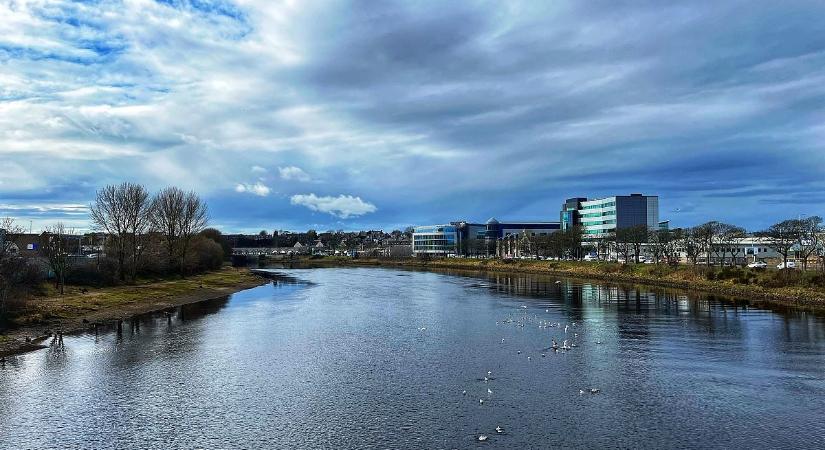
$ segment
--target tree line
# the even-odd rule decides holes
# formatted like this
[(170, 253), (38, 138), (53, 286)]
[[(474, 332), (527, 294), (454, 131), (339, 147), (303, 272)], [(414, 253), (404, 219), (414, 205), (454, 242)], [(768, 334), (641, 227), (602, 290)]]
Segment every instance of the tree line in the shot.
[(41, 282), (43, 275), (43, 265), (47, 266), (56, 288), (62, 294), (67, 283), (102, 285), (134, 282), (141, 276), (186, 275), (220, 267), (229, 253), (229, 246), (222, 234), (216, 229), (207, 228), (209, 217), (207, 204), (193, 191), (185, 191), (177, 187), (168, 187), (152, 194), (141, 184), (124, 183), (106, 186), (96, 191), (94, 202), (90, 205), (90, 220), (96, 233), (85, 236), (103, 248), (102, 252), (90, 257), (80, 250), (83, 236), (61, 222), (47, 226), (38, 238), (37, 253), (40, 258), (25, 258), (15, 244), (26, 231), (11, 218), (0, 219), (0, 319), (7, 314), (11, 298), (21, 298)]
[(519, 249), (524, 254), (563, 259), (580, 259), (589, 252), (602, 260), (608, 255), (616, 255), (626, 263), (639, 262), (645, 248), (651, 254), (655, 263), (678, 264), (683, 254), (691, 265), (698, 265), (702, 259), (708, 264), (715, 260), (720, 266), (736, 265), (739, 260), (745, 257), (745, 249), (740, 245), (741, 239), (751, 236), (757, 239), (758, 246), (772, 249), (782, 257), (785, 266), (794, 254), (800, 260), (803, 270), (808, 268), (808, 261), (814, 257), (819, 261), (821, 269), (825, 272), (825, 229), (821, 216), (783, 220), (770, 226), (764, 230), (749, 234), (743, 227), (717, 221), (712, 221), (693, 227), (671, 229), (650, 229), (644, 225), (620, 228), (599, 239), (586, 240), (580, 226), (542, 236), (522, 236), (519, 241)]

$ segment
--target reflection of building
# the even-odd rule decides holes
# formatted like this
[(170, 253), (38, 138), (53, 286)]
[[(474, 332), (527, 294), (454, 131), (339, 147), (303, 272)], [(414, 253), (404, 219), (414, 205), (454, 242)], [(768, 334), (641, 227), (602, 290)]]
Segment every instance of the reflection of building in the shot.
[(563, 230), (578, 225), (583, 226), (583, 239), (597, 239), (606, 237), (618, 229), (642, 225), (654, 230), (660, 226), (658, 196), (647, 196), (640, 194), (633, 194), (624, 196), (617, 196), (588, 200), (581, 198), (570, 198), (562, 206), (561, 217)]
[(434, 254), (443, 255), (452, 254), (486, 256), (493, 256), (496, 251), (496, 241), (507, 236), (521, 234), (532, 237), (545, 236), (560, 229), (560, 224), (556, 222), (531, 222), (527, 221), (499, 222), (496, 218), (492, 218), (483, 224), (459, 221), (448, 224), (416, 227), (413, 234), (413, 253), (417, 255), (422, 254)]

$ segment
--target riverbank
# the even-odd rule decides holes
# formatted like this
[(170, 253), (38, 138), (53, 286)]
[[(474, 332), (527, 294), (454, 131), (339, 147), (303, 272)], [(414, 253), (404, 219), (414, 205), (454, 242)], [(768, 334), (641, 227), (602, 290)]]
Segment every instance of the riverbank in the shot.
[(789, 307), (825, 313), (825, 287), (793, 286), (766, 287), (757, 283), (767, 283), (781, 275), (776, 271), (758, 271), (746, 269), (714, 270), (714, 276), (720, 279), (709, 280), (707, 274), (692, 267), (682, 266), (675, 268), (664, 265), (629, 265), (601, 262), (471, 259), (458, 258), (440, 259), (395, 258), (391, 259), (375, 258), (362, 258), (358, 259), (335, 257), (299, 260), (307, 264), (321, 266), (371, 266), (404, 267), (424, 269), (445, 269), (540, 274), (627, 284), (641, 284), (744, 299), (756, 305)]
[(47, 334), (58, 330), (68, 333), (89, 329), (94, 323), (102, 323), (229, 295), (242, 290), (265, 284), (268, 280), (243, 268), (224, 267), (218, 270), (182, 279), (146, 280), (133, 285), (99, 288), (68, 286), (64, 295), (52, 295), (32, 298), (24, 312), (14, 319), (14, 328), (0, 334), (0, 357), (31, 351), (43, 347), (40, 343)]

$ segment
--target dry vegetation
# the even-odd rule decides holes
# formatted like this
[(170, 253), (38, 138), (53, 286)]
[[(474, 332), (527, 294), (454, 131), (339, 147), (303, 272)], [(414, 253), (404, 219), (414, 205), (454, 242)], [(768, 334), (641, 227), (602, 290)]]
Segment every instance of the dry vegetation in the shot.
[(101, 314), (108, 316), (149, 309), (156, 309), (181, 303), (180, 299), (194, 298), (199, 299), (225, 295), (241, 287), (262, 284), (261, 278), (244, 269), (225, 267), (218, 270), (193, 276), (183, 279), (140, 279), (133, 285), (128, 285), (99, 288), (79, 286), (68, 286), (64, 295), (60, 295), (49, 285), (42, 293), (29, 299), (23, 311), (13, 320), (13, 324), (19, 327), (35, 325), (55, 325), (87, 317), (95, 318)]

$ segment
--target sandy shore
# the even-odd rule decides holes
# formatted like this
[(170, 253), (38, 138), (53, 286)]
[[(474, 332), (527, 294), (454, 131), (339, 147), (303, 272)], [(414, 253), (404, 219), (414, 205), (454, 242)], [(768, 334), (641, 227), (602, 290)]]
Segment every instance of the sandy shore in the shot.
[(53, 297), (32, 300), (38, 303), (38, 309), (50, 312), (52, 316), (37, 323), (27, 324), (0, 334), (0, 358), (44, 348), (42, 343), (54, 332), (72, 333), (91, 329), (95, 323), (102, 324), (146, 313), (156, 312), (183, 305), (218, 298), (268, 283), (266, 278), (253, 274), (247, 269), (227, 268), (215, 272), (191, 277), (184, 280), (167, 280), (130, 286), (122, 286), (72, 294), (62, 297)]

